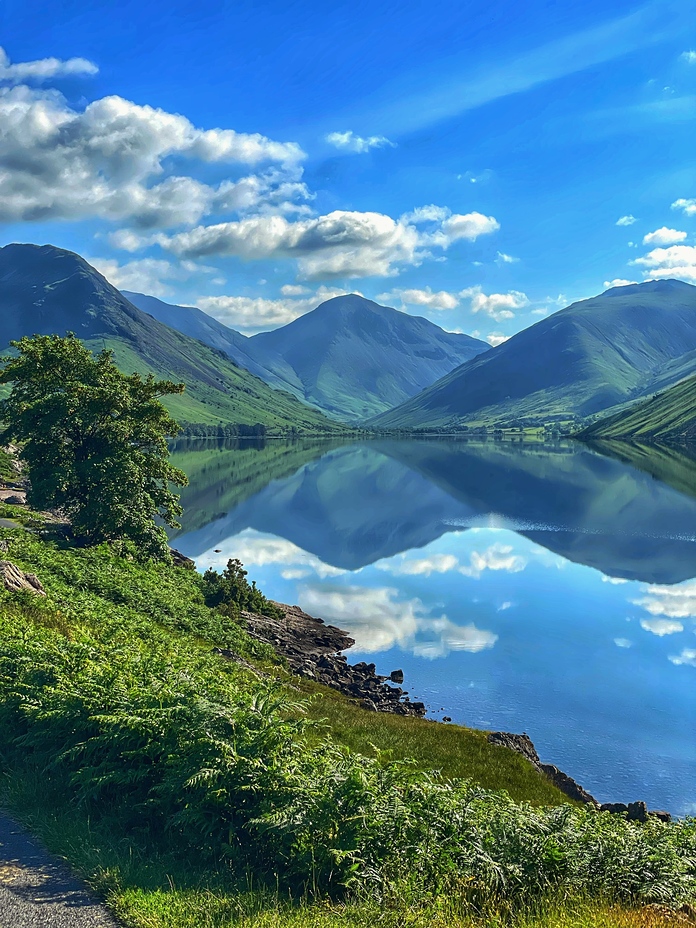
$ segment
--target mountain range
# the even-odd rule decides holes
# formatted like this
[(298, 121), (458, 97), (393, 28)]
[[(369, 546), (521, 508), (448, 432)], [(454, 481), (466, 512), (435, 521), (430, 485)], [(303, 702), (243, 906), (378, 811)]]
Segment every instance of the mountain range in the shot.
[(196, 308), (171, 305), (142, 294), (123, 291), (132, 303), (161, 321), (224, 352), (237, 363), (274, 386), (287, 390), (339, 420), (357, 422), (388, 410), (415, 395), (464, 362), (490, 349), (487, 343), (463, 334), (447, 332), (425, 318), (413, 316), (353, 294), (333, 298), (285, 326), (249, 337), (230, 329)]
[(227, 354), (163, 324), (131, 303), (79, 255), (51, 246), (10, 244), (0, 249), (0, 348), (25, 335), (75, 333), (93, 350), (112, 349), (116, 363), (125, 372), (153, 373), (157, 376), (185, 383), (187, 388), (183, 395), (167, 398), (167, 406), (180, 423), (204, 426), (254, 426), (259, 424), (274, 432), (305, 431), (340, 431), (339, 425), (287, 393), (272, 389), (268, 384), (231, 360)]
[(468, 361), (416, 396), (392, 410), (374, 417), (369, 424), (378, 428), (446, 428), (464, 425), (499, 425), (584, 417), (653, 393), (657, 384), (668, 385), (696, 371), (696, 287), (676, 280), (659, 280), (613, 288), (594, 298), (575, 303), (511, 337), (497, 348)]

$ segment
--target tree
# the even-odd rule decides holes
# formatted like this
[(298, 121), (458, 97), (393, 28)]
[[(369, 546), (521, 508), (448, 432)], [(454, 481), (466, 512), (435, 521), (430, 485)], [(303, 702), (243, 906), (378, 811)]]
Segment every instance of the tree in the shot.
[(169, 557), (166, 533), (156, 519), (177, 528), (176, 518), (182, 511), (171, 485), (186, 486), (187, 477), (169, 463), (166, 438), (175, 436), (180, 428), (160, 401), (161, 396), (182, 393), (184, 385), (137, 374), (125, 375), (113, 363), (113, 353), (105, 349), (95, 356), (72, 334), (65, 336), (35, 336), (10, 343), (18, 354), (1, 359), (0, 383), (12, 384), (11, 395), (0, 404), (0, 414), (6, 426), (2, 438), (18, 440), (29, 469), (31, 484), (28, 501), (38, 509), (58, 509), (70, 519), (74, 535), (92, 544), (115, 539), (131, 539), (146, 556)]

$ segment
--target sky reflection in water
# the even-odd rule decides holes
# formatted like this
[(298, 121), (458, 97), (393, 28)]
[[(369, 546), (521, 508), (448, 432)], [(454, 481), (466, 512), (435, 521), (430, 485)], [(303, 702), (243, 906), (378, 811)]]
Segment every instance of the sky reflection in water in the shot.
[(478, 727), (529, 732), (544, 760), (558, 764), (604, 802), (638, 799), (679, 814), (696, 813), (696, 564), (696, 500), (638, 469), (578, 447), (545, 448), (393, 441), (306, 450), (304, 462), (293, 457), (280, 464), (280, 450), (191, 447), (179, 458), (191, 477), (184, 528), (175, 546), (196, 559), (200, 568), (223, 567), (229, 557), (240, 557), (263, 590), (275, 599), (293, 603), (347, 630), (357, 640), (350, 659), (373, 659), (381, 672), (403, 667), (411, 695), (428, 703), (431, 715)]

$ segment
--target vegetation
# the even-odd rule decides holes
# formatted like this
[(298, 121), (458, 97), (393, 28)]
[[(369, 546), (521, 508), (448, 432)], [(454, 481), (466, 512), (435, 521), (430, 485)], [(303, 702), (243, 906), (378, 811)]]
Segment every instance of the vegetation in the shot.
[[(685, 903), (696, 898), (696, 822), (632, 824), (622, 818), (564, 804), (535, 807), (467, 781), (430, 773), (406, 761), (394, 736), (389, 759), (366, 747), (364, 755), (343, 745), (368, 746), (364, 721), (326, 705), (328, 723), (316, 721), (324, 705), (307, 705), (304, 693), (285, 687), (286, 673), (273, 665), (271, 653), (248, 636), (237, 620), (204, 604), (209, 584), (194, 572), (154, 562), (142, 563), (105, 546), (76, 550), (18, 531), (10, 533), (9, 558), (39, 575), (49, 595), (44, 599), (0, 593), (0, 749), (5, 799), (46, 841), (86, 871), (129, 925), (153, 928), (238, 924), (251, 926), (369, 924), (445, 925), (503, 924), (515, 913), (529, 913), (528, 925), (555, 924), (532, 917), (546, 907), (559, 910), (557, 925), (632, 925), (630, 914), (610, 922), (612, 906)], [(226, 661), (212, 647), (234, 649), (247, 663)], [(229, 580), (235, 589), (246, 579), (233, 570)], [(425, 731), (435, 725), (408, 720)], [(501, 758), (510, 752), (489, 746)], [(377, 742), (387, 735), (375, 727)]]
[(112, 350), (115, 364), (121, 371), (185, 383), (186, 392), (165, 397), (165, 403), (171, 415), (184, 426), (264, 426), (269, 434), (291, 434), (295, 432), (340, 432), (345, 428), (284, 391), (274, 389), (233, 361), (223, 352), (179, 332), (135, 307), (80, 256), (57, 247), (13, 244), (0, 249), (0, 299), (3, 305), (2, 347), (25, 336), (76, 332), (87, 346), (96, 352), (106, 349)]
[(246, 578), (248, 574), (239, 559), (229, 559), (226, 567), (222, 574), (209, 568), (202, 576), (202, 587), (206, 605), (232, 618), (238, 618), (243, 611), (274, 617), (281, 617), (282, 613), (276, 605), (267, 599), (257, 587), (255, 580), (250, 584)]
[(639, 402), (616, 414), (602, 418), (579, 433), (577, 437), (585, 441), (592, 440), (630, 439), (634, 440), (681, 441), (696, 439), (696, 377), (690, 377), (645, 401)]
[(134, 541), (145, 555), (168, 556), (165, 530), (154, 521), (158, 518), (174, 528), (181, 508), (170, 484), (185, 485), (187, 477), (169, 463), (166, 438), (175, 436), (179, 428), (160, 401), (160, 397), (183, 392), (183, 384), (121, 374), (107, 350), (94, 357), (74, 335), (64, 338), (57, 336), (36, 336), (11, 343), (18, 356), (5, 358), (0, 383), (12, 384), (12, 394), (0, 404), (0, 415), (8, 424), (2, 437), (22, 442), (22, 456), (32, 473), (28, 499), (38, 510), (55, 509), (66, 515), (76, 536), (92, 543), (120, 539)]

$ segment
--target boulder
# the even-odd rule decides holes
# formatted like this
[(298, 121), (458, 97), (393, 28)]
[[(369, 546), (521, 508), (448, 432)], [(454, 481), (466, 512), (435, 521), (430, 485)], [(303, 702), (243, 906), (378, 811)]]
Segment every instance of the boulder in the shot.
[(399, 669), (398, 670), (394, 670), (390, 673), (389, 678), (393, 683), (398, 684), (402, 684), (404, 681), (404, 674), (403, 670)]
[(25, 591), (42, 596), (46, 595), (45, 591), (41, 583), (34, 574), (25, 574), (21, 569), (11, 562), (4, 560), (0, 560), (0, 577), (7, 591), (15, 593)]

